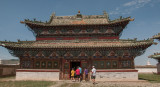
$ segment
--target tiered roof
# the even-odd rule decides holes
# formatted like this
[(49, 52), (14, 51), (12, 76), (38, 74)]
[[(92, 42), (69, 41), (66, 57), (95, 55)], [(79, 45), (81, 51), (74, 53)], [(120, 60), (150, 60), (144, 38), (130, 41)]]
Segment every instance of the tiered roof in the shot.
[(117, 24), (125, 22), (133, 21), (134, 19), (129, 18), (131, 17), (124, 18), (120, 17), (119, 19), (111, 20), (110, 20), (108, 15), (105, 11), (103, 15), (84, 15), (80, 14), (80, 11), (77, 15), (69, 16), (55, 16), (55, 13), (52, 14), (49, 21), (47, 22), (48, 21), (44, 22), (38, 21), (35, 19), (33, 20), (25, 19), (25, 21), (21, 21), (21, 23), (24, 23), (29, 26), (33, 25), (36, 26), (57, 26), (72, 25), (108, 25)]
[[(153, 58), (157, 60), (160, 60), (160, 53), (154, 53), (154, 54), (149, 56), (149, 58)], [(158, 33), (158, 34), (153, 36), (153, 39), (158, 39), (160, 42), (160, 33)]]
[(21, 48), (52, 48), (50, 49), (57, 48), (123, 48), (121, 49), (126, 48), (146, 48), (153, 44), (153, 40), (151, 39), (147, 39), (149, 40), (143, 40), (139, 41), (135, 40), (67, 40), (47, 41), (43, 40), (45, 41), (24, 41), (12, 42), (2, 41), (1, 40), (0, 45), (5, 47), (8, 48), (14, 48), (12, 49)]

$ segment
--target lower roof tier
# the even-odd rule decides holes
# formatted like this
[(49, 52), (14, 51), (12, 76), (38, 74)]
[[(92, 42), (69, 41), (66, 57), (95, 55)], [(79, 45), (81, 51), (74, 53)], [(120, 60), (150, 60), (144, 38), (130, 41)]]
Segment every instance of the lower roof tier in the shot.
[(158, 60), (159, 58), (160, 60), (160, 53), (154, 53), (154, 54), (149, 56), (149, 58), (153, 58)]
[(34, 48), (32, 49), (36, 48), (34, 49), (41, 48), (52, 48), (50, 49), (59, 48), (143, 48), (145, 49), (153, 44), (153, 40), (152, 39), (144, 40), (137, 41), (136, 39), (132, 40), (119, 40), (113, 39), (115, 40), (55, 40), (57, 41), (53, 40), (49, 40), (37, 41), (24, 41), (12, 42), (4, 41), (0, 41), (0, 46), (2, 46), (8, 48)]

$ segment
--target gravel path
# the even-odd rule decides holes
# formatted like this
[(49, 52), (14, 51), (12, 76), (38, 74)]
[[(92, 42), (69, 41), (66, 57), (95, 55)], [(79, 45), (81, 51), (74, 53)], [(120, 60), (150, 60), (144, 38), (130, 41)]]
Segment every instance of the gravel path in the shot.
[[(80, 82), (73, 82), (69, 80), (65, 80), (67, 81), (57, 81), (55, 82), (57, 83), (52, 86), (49, 87), (160, 87), (160, 83), (151, 83), (147, 81), (141, 81), (143, 80), (132, 82), (122, 82), (124, 81), (120, 82), (114, 82), (116, 81), (110, 82), (109, 81), (101, 82), (103, 81), (99, 82), (95, 82), (98, 83), (94, 85), (91, 81), (87, 82), (84, 81)], [(0, 81), (15, 81), (15, 77), (11, 77), (9, 78), (0, 78)]]
[(90, 82), (91, 83), (83, 83), (82, 82), (81, 87), (160, 87), (160, 83), (156, 83), (144, 82), (96, 82), (98, 83), (94, 85)]
[[(130, 82), (97, 82), (94, 86), (94, 83), (93, 85), (91, 81), (89, 82), (84, 82), (86, 81), (79, 82), (65, 81), (61, 81), (59, 82), (55, 85), (51, 86), (52, 87), (160, 87), (160, 83), (151, 83), (146, 81), (142, 81)], [(72, 84), (74, 84), (75, 83), (77, 84), (73, 86)], [(78, 85), (79, 84), (81, 85)]]

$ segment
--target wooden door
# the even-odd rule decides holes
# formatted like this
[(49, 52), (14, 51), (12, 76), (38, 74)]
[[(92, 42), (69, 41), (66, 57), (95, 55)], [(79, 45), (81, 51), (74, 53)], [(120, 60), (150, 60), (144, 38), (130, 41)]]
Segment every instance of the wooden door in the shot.
[(63, 69), (64, 67), (63, 71), (64, 75), (63, 73), (64, 77), (63, 75), (64, 79), (63, 77), (64, 80), (69, 80), (70, 78), (70, 61), (64, 60), (64, 62), (63, 66), (64, 64)]
[[(89, 65), (88, 61), (81, 61), (82, 73), (82, 79), (85, 80), (85, 76), (84, 71), (86, 67), (88, 70), (89, 73)], [(89, 74), (88, 72), (88, 74), (88, 81), (90, 77)]]

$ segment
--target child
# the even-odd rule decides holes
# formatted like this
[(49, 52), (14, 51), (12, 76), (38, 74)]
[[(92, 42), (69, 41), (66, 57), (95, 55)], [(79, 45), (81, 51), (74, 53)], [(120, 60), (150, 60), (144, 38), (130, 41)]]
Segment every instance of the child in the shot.
[(74, 68), (72, 68), (71, 73), (71, 81), (74, 81), (74, 75), (75, 73)]

